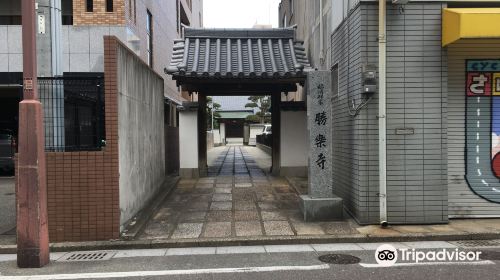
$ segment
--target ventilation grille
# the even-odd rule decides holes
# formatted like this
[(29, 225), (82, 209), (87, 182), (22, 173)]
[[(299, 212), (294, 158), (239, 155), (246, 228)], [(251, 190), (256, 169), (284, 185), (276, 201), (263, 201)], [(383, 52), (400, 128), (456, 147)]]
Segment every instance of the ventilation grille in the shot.
[(449, 242), (460, 247), (472, 248), (479, 247), (500, 247), (500, 240), (463, 240), (465, 241), (461, 241)]
[(74, 262), (95, 261), (99, 261), (108, 260), (112, 258), (116, 253), (117, 252), (109, 251), (84, 251), (82, 252), (71, 252), (66, 254), (57, 261), (62, 262)]

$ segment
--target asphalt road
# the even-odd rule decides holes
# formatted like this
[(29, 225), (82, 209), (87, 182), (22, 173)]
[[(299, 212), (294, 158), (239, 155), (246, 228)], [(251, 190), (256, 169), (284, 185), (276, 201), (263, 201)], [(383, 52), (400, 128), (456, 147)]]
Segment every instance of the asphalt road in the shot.
[(0, 235), (11, 230), (16, 226), (15, 209), (15, 184), (14, 177), (4, 177), (5, 175), (1, 174), (0, 177)]
[[(437, 263), (429, 262), (416, 264), (412, 262), (397, 262), (397, 267), (380, 267), (376, 264), (374, 250), (380, 244), (337, 244), (333, 245), (295, 245), (273, 246), (233, 247), (139, 250), (115, 251), (110, 252), (111, 259), (107, 260), (78, 262), (67, 262), (63, 253), (56, 253), (51, 256), (54, 260), (46, 267), (39, 269), (18, 269), (12, 255), (0, 255), (0, 280), (33, 279), (309, 279), (406, 279), (499, 279), (500, 271), (500, 260), (480, 260), (472, 262), (449, 262)], [(500, 246), (495, 248), (465, 249), (446, 242), (423, 242), (419, 243), (391, 243), (398, 248), (415, 249), (422, 252), (438, 251), (444, 248), (450, 252), (457, 250), (464, 251), (494, 251), (500, 253)], [(327, 264), (318, 260), (319, 256), (330, 252), (351, 255), (360, 258), (360, 263), (347, 265)]]

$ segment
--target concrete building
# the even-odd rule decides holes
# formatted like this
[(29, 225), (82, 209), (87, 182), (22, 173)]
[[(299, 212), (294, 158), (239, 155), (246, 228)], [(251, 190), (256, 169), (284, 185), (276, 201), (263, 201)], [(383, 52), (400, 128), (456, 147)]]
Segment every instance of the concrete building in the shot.
[[(424, 1), (413, 0), (398, 4), (387, 3), (386, 117), (387, 193), (387, 222), (394, 224), (417, 224), (447, 223), (450, 218), (500, 217), (500, 189), (498, 185), (497, 165), (498, 141), (496, 94), (498, 90), (500, 35), (496, 27), (500, 16), (499, 1)], [(331, 82), (333, 113), (332, 137), (333, 141), (333, 192), (344, 200), (344, 208), (361, 224), (379, 223), (381, 218), (379, 179), (379, 134), (379, 97), (378, 88), (374, 94), (364, 94), (366, 70), (378, 70), (378, 41), (378, 1), (361, 0), (351, 1), (338, 0), (327, 1), (282, 0), (279, 11), (282, 27), (297, 24), (297, 39), (303, 40), (312, 67), (331, 71)]]
[[(202, 26), (202, 0), (147, 1), (137, 0), (38, 0), (38, 18), (43, 18), (44, 26), (39, 26), (38, 35), (39, 70), (40, 76), (49, 76), (85, 72), (104, 73), (103, 54), (103, 36), (116, 36), (130, 48), (164, 78), (165, 84), (165, 96), (178, 103), (182, 101), (179, 90), (171, 80), (166, 78), (164, 67), (169, 64), (174, 39), (178, 38), (181, 34), (183, 25), (197, 27)], [(9, 63), (1, 63), (0, 72), (4, 76), (8, 73), (22, 73), (21, 22), (21, 1), (8, 0), (0, 2), (0, 36), (6, 39), (0, 42), (0, 59)]]
[[(174, 39), (182, 36), (183, 26), (202, 26), (202, 0), (149, 1), (133, 0), (37, 0), (37, 44), (39, 89), (44, 110), (45, 139), (47, 160), (48, 211), (51, 242), (117, 239), (128, 221), (162, 191), (169, 174), (177, 174), (179, 166), (179, 139), (177, 115), (177, 105), (190, 96), (182, 96), (180, 89), (164, 74), (164, 67), (170, 63)], [(10, 129), (17, 135), (17, 107), (21, 97), (22, 65), (21, 18), (21, 1), (0, 1), (0, 59), (5, 62), (0, 64), (0, 110), (2, 114), (1, 129)]]

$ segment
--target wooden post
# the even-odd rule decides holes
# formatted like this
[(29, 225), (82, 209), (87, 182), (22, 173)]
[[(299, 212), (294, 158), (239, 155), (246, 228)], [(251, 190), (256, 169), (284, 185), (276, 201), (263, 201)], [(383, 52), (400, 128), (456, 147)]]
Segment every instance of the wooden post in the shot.
[(207, 116), (206, 112), (207, 102), (207, 98), (206, 94), (202, 93), (198, 93), (198, 137), (199, 165), (198, 163), (199, 175), (201, 177), (208, 175), (207, 156)]
[(280, 176), (280, 150), (281, 128), (281, 114), (280, 110), (281, 98), (281, 92), (273, 92), (271, 95), (271, 102), (272, 112), (271, 116), (272, 120), (272, 164), (271, 171), (272, 175), (276, 176)]
[(24, 97), (19, 106), (19, 142), (18, 167), (16, 187), (17, 198), (16, 202), (17, 212), (17, 265), (22, 268), (36, 268), (41, 267), (49, 263), (49, 243), (47, 217), (47, 196), (45, 152), (43, 118), (43, 111), (40, 101), (38, 100), (37, 79), (35, 20), (35, 0), (22, 0), (22, 33), (23, 55), (23, 85)]

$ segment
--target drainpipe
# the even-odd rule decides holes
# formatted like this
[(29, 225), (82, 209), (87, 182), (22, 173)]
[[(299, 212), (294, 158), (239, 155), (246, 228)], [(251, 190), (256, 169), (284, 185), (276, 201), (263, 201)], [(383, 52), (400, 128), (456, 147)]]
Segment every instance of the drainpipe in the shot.
[(62, 29), (62, 21), (61, 17), (62, 11), (61, 4), (61, 0), (50, 0), (50, 10), (51, 32), (51, 36), (52, 58), (52, 76), (62, 76), (63, 72), (62, 67), (62, 52), (63, 52), (61, 43)]
[(387, 217), (387, 196), (386, 173), (387, 162), (386, 159), (386, 0), (379, 0), (379, 34), (378, 38), (379, 58), (379, 103), (378, 121), (379, 119), (379, 142), (378, 140), (379, 148), (379, 197), (380, 219), (380, 225), (385, 228), (388, 224)]

